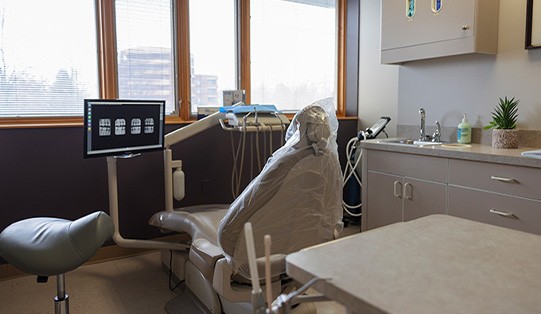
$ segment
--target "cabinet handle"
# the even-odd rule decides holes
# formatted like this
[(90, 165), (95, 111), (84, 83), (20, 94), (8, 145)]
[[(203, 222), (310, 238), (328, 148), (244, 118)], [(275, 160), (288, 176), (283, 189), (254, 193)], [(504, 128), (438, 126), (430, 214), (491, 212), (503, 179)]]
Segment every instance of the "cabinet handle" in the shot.
[(513, 178), (509, 178), (496, 176), (491, 176), (491, 179), (504, 182), (517, 182), (517, 180)]
[(463, 29), (464, 31), (469, 29), (469, 26), (467, 25), (462, 25), (461, 27), (462, 31)]
[[(402, 198), (400, 197), (402, 197), (401, 192), (401, 185), (402, 185), (400, 181), (395, 181), (393, 185), (394, 187), (394, 192), (393, 190), (394, 197)], [(399, 186), (400, 184), (400, 188), (396, 188)]]
[[(404, 186), (404, 190), (403, 195), (404, 195), (406, 199), (411, 200), (412, 200), (412, 188), (413, 190), (411, 183), (407, 182)], [(407, 193), (408, 189), (408, 185), (410, 187), (409, 191), (411, 192), (409, 194)]]
[(489, 212), (501, 216), (508, 218), (518, 219), (518, 218), (514, 213), (508, 212), (504, 212), (494, 209), (490, 209)]

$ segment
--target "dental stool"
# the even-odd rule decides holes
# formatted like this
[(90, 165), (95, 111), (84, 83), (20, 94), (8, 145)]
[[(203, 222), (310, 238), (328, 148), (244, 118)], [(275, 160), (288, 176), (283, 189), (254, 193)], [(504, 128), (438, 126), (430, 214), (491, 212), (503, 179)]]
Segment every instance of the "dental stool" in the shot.
[[(296, 114), (287, 132), (285, 145), (273, 153), (262, 170), (226, 210), (218, 208), (198, 211), (165, 211), (156, 213), (150, 220), (150, 224), (163, 229), (189, 233), (192, 239), (188, 259), (185, 264), (185, 287), (205, 307), (200, 313), (251, 313), (251, 282), (243, 227), (246, 222), (250, 222), (253, 228), (256, 256), (264, 256), (264, 235), (268, 234), (272, 237), (271, 270), (273, 298), (294, 285), (285, 272), (285, 256), (310, 246), (335, 239), (342, 229), (341, 184), (341, 171), (338, 159), (336, 141), (337, 119), (335, 123), (336, 127), (332, 127), (327, 111), (318, 105), (309, 105)], [(176, 306), (172, 303), (166, 308), (169, 313), (195, 313), (196, 310), (186, 311), (187, 297), (180, 295), (177, 299)], [(258, 258), (259, 278), (264, 278), (264, 259)]]
[(38, 276), (37, 282), (47, 282), (48, 276), (57, 276), (57, 295), (54, 299), (55, 307), (55, 313), (69, 313), (69, 303), (68, 296), (65, 291), (65, 281), (64, 274), (79, 267), (95, 254), (98, 249), (112, 236), (114, 229), (113, 221), (105, 212), (98, 211), (73, 221), (58, 218), (42, 217), (30, 218), (13, 223), (0, 233), (0, 255), (19, 270)]

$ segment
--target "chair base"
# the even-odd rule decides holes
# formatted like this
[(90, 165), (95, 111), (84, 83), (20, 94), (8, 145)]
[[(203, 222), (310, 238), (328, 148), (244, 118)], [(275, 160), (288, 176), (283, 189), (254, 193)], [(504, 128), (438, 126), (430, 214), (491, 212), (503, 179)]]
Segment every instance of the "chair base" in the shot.
[[(168, 314), (214, 314), (211, 310), (199, 300), (197, 296), (182, 282), (177, 291), (178, 295), (166, 304), (165, 309)], [(241, 303), (229, 302), (221, 297), (220, 299), (222, 306), (222, 313), (249, 314), (253, 314), (252, 308), (250, 303)], [(315, 313), (314, 311), (309, 313)]]
[[(231, 302), (217, 294), (212, 287), (212, 283), (205, 279), (204, 277), (189, 260), (184, 259), (184, 254), (176, 254), (176, 262), (180, 264), (176, 270), (182, 269), (186, 273), (177, 273), (173, 270), (173, 277), (175, 284), (180, 281), (178, 277), (182, 278), (187, 280), (180, 284), (176, 291), (178, 295), (167, 303), (165, 307), (166, 312), (170, 314), (213, 314), (217, 313), (234, 314), (253, 314), (252, 304), (248, 302)], [(317, 313), (317, 309), (313, 303), (303, 303), (293, 308), (292, 313), (299, 314), (313, 314)], [(162, 259), (162, 266), (165, 272), (169, 272), (168, 263), (166, 265)], [(172, 265), (175, 270), (175, 258)]]
[(200, 302), (197, 298), (190, 290), (186, 288), (184, 283), (179, 286), (177, 293), (180, 294), (174, 298), (167, 303), (165, 307), (166, 312), (169, 314), (213, 314), (205, 305)]
[(65, 290), (65, 274), (59, 274), (56, 276), (57, 282), (57, 297), (56, 295), (54, 299), (55, 309), (55, 314), (69, 314), (69, 297)]
[(67, 294), (65, 294), (63, 299), (59, 299), (59, 295), (54, 298), (55, 310), (55, 314), (69, 314), (69, 298)]
[[(165, 309), (168, 314), (213, 314), (183, 283), (179, 288), (180, 294), (166, 304)], [(248, 314), (252, 314), (253, 311), (250, 303), (239, 303), (229, 302), (221, 297), (223, 313)], [(317, 307), (312, 303), (302, 303), (292, 309), (292, 313), (297, 314), (317, 314)]]

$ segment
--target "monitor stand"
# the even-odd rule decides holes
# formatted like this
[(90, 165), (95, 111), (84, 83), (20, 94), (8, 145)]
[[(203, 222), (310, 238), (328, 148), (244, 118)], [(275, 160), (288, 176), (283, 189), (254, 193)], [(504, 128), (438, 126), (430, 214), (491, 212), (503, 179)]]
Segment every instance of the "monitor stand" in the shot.
[(122, 155), (118, 155), (112, 156), (116, 159), (127, 159), (141, 156), (141, 154), (139, 153), (127, 153)]
[(108, 182), (109, 202), (109, 213), (114, 223), (115, 230), (112, 239), (121, 247), (148, 249), (157, 249), (180, 250), (188, 250), (189, 246), (185, 244), (160, 241), (136, 239), (131, 239), (123, 238), (120, 233), (119, 226), (118, 197), (117, 174), (117, 170), (116, 165), (117, 159), (125, 159), (139, 156), (141, 154), (127, 154), (125, 155), (107, 157)]

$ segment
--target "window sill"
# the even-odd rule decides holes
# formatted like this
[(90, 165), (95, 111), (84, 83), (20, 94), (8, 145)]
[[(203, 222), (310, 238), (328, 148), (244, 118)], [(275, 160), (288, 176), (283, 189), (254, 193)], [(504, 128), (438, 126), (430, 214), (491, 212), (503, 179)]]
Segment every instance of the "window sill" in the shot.
[(73, 117), (67, 118), (8, 118), (0, 119), (0, 129), (7, 129), (30, 128), (50, 128), (83, 126), (83, 121), (82, 117)]
[[(69, 117), (64, 118), (60, 117), (61, 118), (8, 118), (0, 119), (0, 129), (12, 129), (35, 128), (51, 128), (74, 127), (83, 127), (83, 117)], [(178, 117), (172, 117), (170, 118), (166, 118), (166, 124), (189, 124), (197, 120), (183, 120)]]
[[(83, 121), (81, 117), (77, 117), (75, 118), (18, 118), (0, 119), (0, 129), (13, 129), (36, 128), (51, 128), (74, 127), (83, 127)], [(184, 120), (178, 117), (166, 118), (166, 125), (175, 124), (190, 124), (197, 121), (196, 119)], [(357, 120), (359, 117), (340, 117), (339, 115), (338, 120)], [(287, 116), (290, 120), (293, 118), (293, 114), (288, 114)]]

